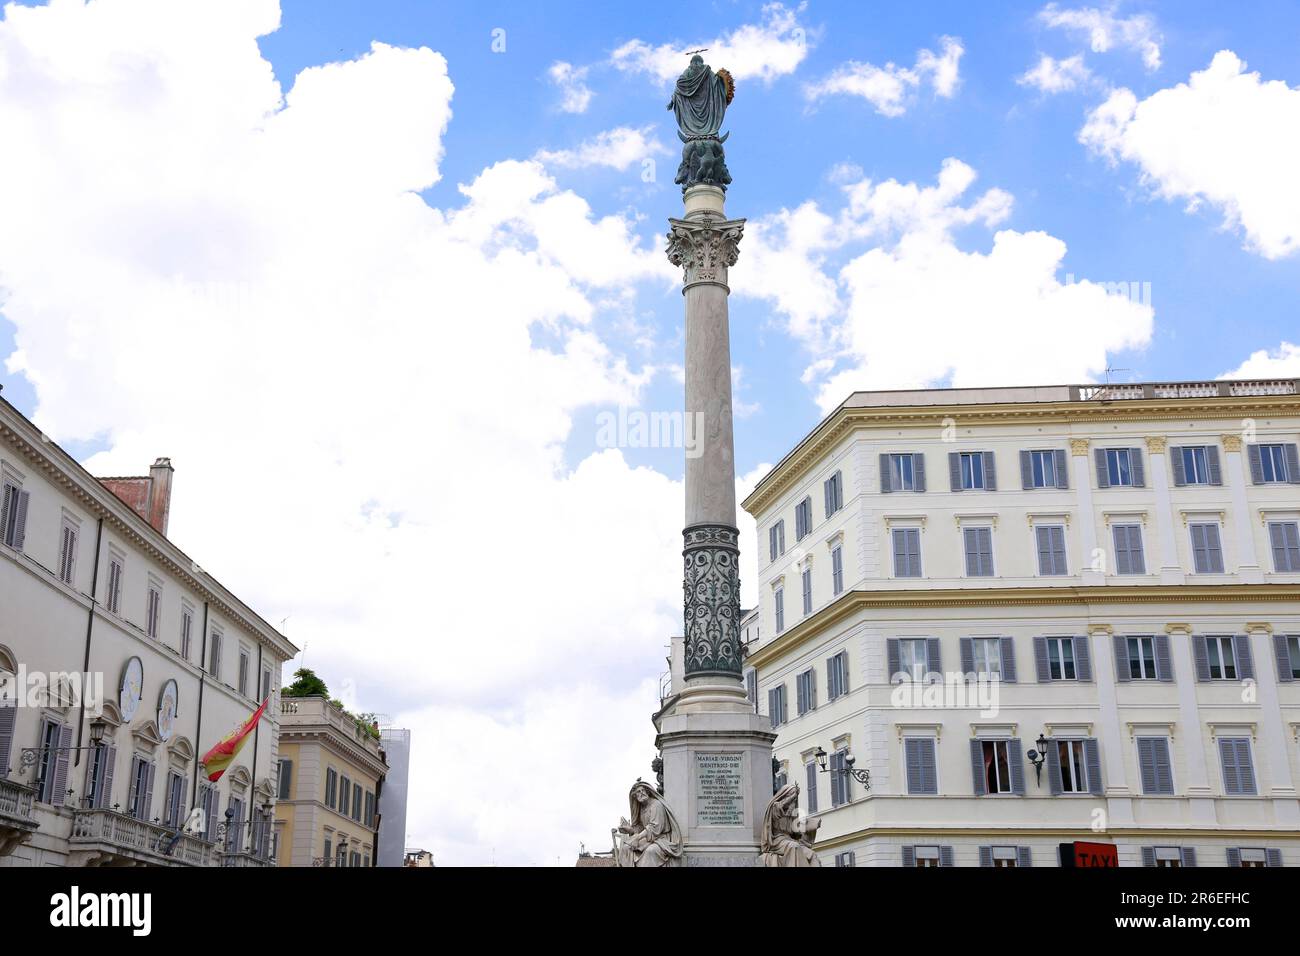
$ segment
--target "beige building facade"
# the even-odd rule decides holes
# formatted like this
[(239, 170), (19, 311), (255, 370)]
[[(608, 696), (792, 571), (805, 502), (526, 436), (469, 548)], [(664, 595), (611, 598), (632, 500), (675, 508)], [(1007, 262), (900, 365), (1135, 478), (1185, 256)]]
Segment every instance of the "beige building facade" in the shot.
[(1054, 866), (1072, 861), (1075, 842), (1112, 845), (1120, 865), (1300, 865), (1300, 516), (1300, 401), (1296, 380), (855, 393), (782, 460), (743, 504), (757, 520), (760, 605), (746, 664), (757, 708), (775, 723), (780, 777), (800, 784), (803, 809), (822, 818), (817, 847), (826, 865)]

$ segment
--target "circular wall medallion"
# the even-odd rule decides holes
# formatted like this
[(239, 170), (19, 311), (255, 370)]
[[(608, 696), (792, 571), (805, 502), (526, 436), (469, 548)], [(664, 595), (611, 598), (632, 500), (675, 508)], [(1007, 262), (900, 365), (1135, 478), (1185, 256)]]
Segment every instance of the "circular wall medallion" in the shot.
[(143, 681), (143, 666), (139, 657), (132, 657), (126, 663), (123, 670), (120, 688), (119, 707), (123, 722), (129, 722), (137, 712), (142, 697)]
[(166, 681), (160, 694), (157, 717), (157, 725), (160, 739), (165, 742), (169, 740), (173, 733), (175, 720), (178, 709), (178, 688), (175, 679)]

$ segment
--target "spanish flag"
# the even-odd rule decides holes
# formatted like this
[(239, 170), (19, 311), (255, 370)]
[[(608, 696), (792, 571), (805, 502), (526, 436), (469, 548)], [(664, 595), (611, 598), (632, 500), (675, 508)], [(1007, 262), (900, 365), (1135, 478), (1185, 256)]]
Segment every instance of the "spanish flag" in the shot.
[(250, 717), (237, 729), (213, 746), (204, 756), (201, 761), (207, 771), (209, 781), (216, 782), (221, 777), (237, 755), (262, 716), (269, 701), (269, 696)]

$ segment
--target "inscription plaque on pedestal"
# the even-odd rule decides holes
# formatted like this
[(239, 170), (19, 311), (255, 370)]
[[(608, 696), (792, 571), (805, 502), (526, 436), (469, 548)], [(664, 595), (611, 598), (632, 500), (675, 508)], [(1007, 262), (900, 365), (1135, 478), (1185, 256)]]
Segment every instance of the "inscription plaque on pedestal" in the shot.
[(706, 753), (696, 752), (696, 826), (745, 826), (743, 782), (743, 755), (738, 752), (722, 752)]

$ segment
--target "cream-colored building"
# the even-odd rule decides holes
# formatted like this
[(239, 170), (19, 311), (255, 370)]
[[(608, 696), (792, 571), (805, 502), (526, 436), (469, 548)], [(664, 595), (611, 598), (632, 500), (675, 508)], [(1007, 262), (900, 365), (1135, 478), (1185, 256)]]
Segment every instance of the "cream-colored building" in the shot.
[(284, 697), (281, 703), (279, 797), (275, 813), (280, 837), (277, 861), (279, 866), (374, 866), (380, 820), (377, 807), (388, 767), (377, 728), (360, 722), (322, 696), (296, 698)]
[[(1296, 380), (856, 393), (826, 418), (766, 476), (743, 505), (758, 521), (759, 640), (747, 652), (759, 708), (776, 722), (781, 776), (800, 784), (803, 807), (821, 818), (817, 846), (826, 865), (1058, 865), (1062, 845), (1087, 842), (1115, 844), (1119, 865), (1300, 865), (1300, 473), (1300, 401)], [(869, 788), (844, 771), (847, 756), (869, 776)]]
[[(274, 700), (282, 664), (297, 651), (292, 644), (166, 537), (172, 478), (171, 464), (160, 458), (146, 477), (96, 479), (6, 402), (0, 400), (0, 798), (0, 866), (99, 865), (264, 865), (271, 854), (278, 714)], [(219, 783), (208, 784), (198, 762), (207, 749), (246, 720), (266, 695), (274, 699), (267, 715)], [(202, 834), (176, 835), (195, 807), (202, 808)]]

